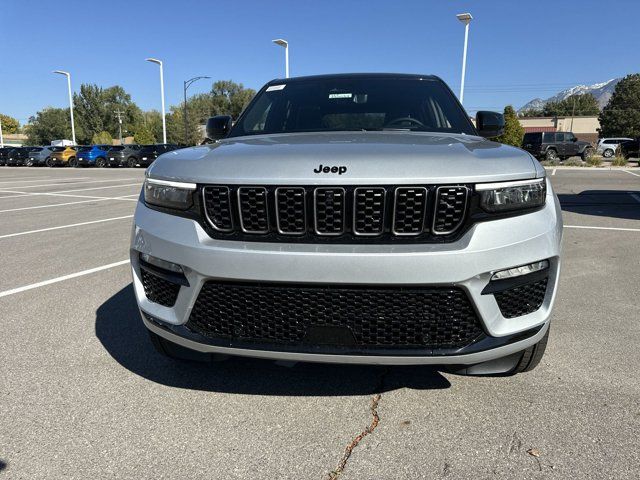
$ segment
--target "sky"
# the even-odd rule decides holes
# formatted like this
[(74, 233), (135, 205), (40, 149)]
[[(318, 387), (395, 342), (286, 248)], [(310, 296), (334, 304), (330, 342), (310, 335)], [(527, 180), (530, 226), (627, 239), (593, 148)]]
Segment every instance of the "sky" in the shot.
[[(149, 56), (164, 60), (166, 107), (181, 103), (183, 81), (198, 75), (234, 80), (257, 90), (268, 80), (284, 77), (284, 49), (271, 43), (274, 38), (289, 40), (291, 76), (344, 72), (390, 72), (436, 74), (445, 80), (455, 92), (459, 92), (464, 30), (455, 13), (470, 12), (474, 18), (470, 27), (464, 107), (471, 113), (481, 109), (500, 110), (508, 103), (518, 108), (535, 97), (546, 98), (563, 89), (579, 84), (592, 84), (640, 71), (640, 2), (636, 0), (615, 0), (605, 3), (594, 0), (535, 1), (509, 0), (365, 0), (278, 1), (232, 0), (108, 0), (0, 0), (0, 113), (11, 115), (23, 124), (37, 111), (47, 106), (67, 107), (68, 101), (65, 78), (50, 73), (58, 68), (72, 73), (72, 87), (77, 91), (81, 83), (94, 83), (104, 87), (121, 84), (142, 109), (160, 109), (159, 67), (143, 60)], [(189, 89), (189, 95), (210, 90), (211, 80), (200, 80)]]

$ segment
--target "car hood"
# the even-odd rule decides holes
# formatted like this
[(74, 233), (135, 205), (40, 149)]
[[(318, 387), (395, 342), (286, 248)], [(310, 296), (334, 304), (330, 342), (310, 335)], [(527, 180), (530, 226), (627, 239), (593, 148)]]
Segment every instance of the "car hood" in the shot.
[[(477, 136), (409, 132), (339, 132), (283, 134), (237, 137), (223, 140), (215, 144), (177, 150), (161, 155), (146, 173), (160, 179), (200, 183), (275, 184), (359, 184), (472, 183), (486, 181), (516, 180), (543, 176), (545, 171), (531, 155), (520, 149), (489, 141)], [(321, 167), (339, 167), (326, 173), (316, 173)]]

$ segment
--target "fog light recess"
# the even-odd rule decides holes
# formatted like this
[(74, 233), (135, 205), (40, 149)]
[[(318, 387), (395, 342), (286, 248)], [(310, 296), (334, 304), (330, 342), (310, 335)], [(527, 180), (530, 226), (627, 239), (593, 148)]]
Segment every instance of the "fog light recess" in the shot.
[(514, 278), (545, 270), (549, 267), (549, 261), (547, 260), (540, 261), (525, 265), (494, 272), (491, 278), (491, 281), (501, 280)]

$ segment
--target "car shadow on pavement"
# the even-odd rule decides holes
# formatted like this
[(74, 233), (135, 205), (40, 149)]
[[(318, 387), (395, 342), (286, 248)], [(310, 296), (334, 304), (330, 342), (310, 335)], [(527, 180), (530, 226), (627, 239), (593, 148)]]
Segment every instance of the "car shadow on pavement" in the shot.
[(576, 194), (557, 194), (563, 211), (571, 212), (586, 215), (608, 217), (621, 219), (640, 220), (640, 191), (612, 190), (586, 190)]
[(173, 361), (158, 354), (149, 340), (138, 311), (132, 285), (129, 284), (97, 308), (95, 329), (97, 337), (107, 351), (118, 363), (132, 372), (154, 382), (173, 387), (217, 392), (256, 395), (331, 396), (360, 395), (378, 393), (403, 388), (422, 390), (427, 389), (443, 389), (451, 386), (448, 380), (435, 368), (420, 366), (396, 367), (297, 363), (289, 367), (280, 365), (273, 361), (233, 357), (221, 362), (206, 363)]

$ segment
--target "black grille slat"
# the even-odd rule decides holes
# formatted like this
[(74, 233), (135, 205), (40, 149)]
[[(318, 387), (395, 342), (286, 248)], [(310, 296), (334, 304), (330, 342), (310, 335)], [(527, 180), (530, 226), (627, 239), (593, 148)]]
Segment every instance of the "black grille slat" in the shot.
[(315, 230), (318, 235), (339, 235), (345, 232), (345, 189), (337, 187), (329, 188), (316, 188), (314, 194)]
[(233, 230), (233, 221), (230, 190), (225, 186), (208, 186), (203, 188), (203, 197), (205, 210), (207, 218), (212, 227), (219, 231), (228, 232)]
[(424, 229), (428, 192), (426, 188), (422, 187), (400, 187), (395, 190), (394, 212), (393, 221), (393, 232), (397, 235), (418, 235), (422, 233)]
[(238, 204), (241, 226), (244, 232), (249, 233), (268, 233), (269, 227), (267, 190), (263, 187), (240, 187), (238, 190)]
[(378, 187), (370, 188), (356, 188), (354, 191), (354, 219), (353, 228), (356, 235), (378, 235), (383, 233), (384, 229), (384, 220), (386, 189)]
[(459, 237), (469, 224), (477, 202), (471, 185), (426, 185), (394, 186), (388, 185), (340, 186), (292, 185), (273, 186), (221, 185), (201, 185), (199, 199), (204, 229), (213, 238), (227, 240), (326, 244), (331, 243), (349, 244), (387, 243), (392, 244), (449, 242)]
[(468, 345), (483, 333), (474, 309), (463, 290), (453, 287), (388, 287), (310, 286), (290, 285), (240, 284), (211, 281), (204, 284), (192, 310), (187, 326), (194, 331), (211, 338), (237, 339), (284, 344), (303, 344), (309, 327), (323, 326), (345, 328), (352, 332), (357, 346), (365, 348), (386, 347), (459, 348)]
[(453, 186), (455, 187), (438, 187), (436, 191), (434, 219), (433, 222), (433, 232), (436, 234), (448, 234), (453, 232), (462, 225), (465, 216), (468, 193), (467, 187)]
[(495, 298), (502, 314), (506, 318), (513, 318), (535, 312), (542, 306), (546, 292), (548, 281), (548, 276), (546, 278), (527, 284), (494, 293)]
[(277, 227), (279, 232), (285, 234), (300, 235), (306, 233), (306, 202), (305, 204), (306, 190), (302, 187), (282, 187), (276, 189)]
[(168, 307), (174, 307), (180, 289), (180, 285), (168, 281), (142, 268), (140, 269), (141, 279), (146, 297), (152, 302)]

